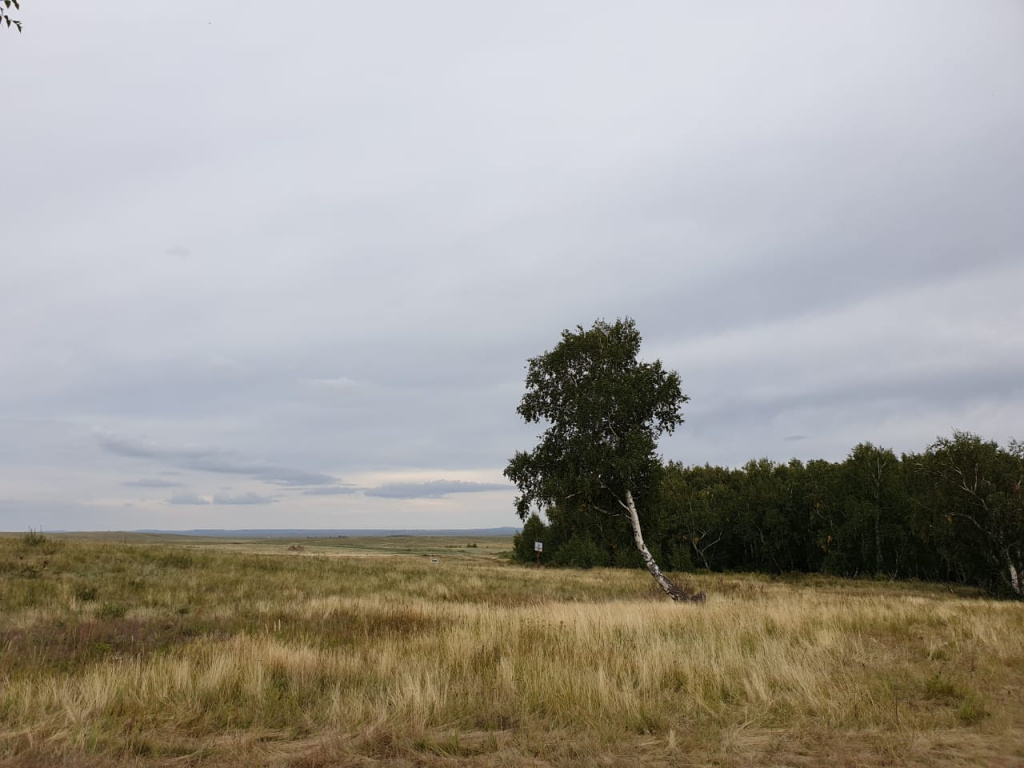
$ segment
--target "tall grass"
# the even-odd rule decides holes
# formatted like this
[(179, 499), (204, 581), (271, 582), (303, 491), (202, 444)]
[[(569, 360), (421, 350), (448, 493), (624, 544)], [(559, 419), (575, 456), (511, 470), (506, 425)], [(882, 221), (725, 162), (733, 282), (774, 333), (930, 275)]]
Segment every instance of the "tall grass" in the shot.
[(180, 759), (215, 765), (334, 765), (382, 758), (426, 764), (578, 764), (809, 765), (835, 758), (854, 764), (980, 764), (995, 756), (1024, 760), (1023, 606), (952, 594), (946, 588), (804, 579), (793, 582), (750, 576), (702, 577), (711, 598), (705, 606), (681, 606), (658, 599), (644, 573), (619, 571), (548, 571), (474, 558), (431, 565), (428, 558), (247, 554), (74, 542), (46, 555), (17, 538), (0, 541), (0, 760), (26, 765), (58, 762), (154, 764)]

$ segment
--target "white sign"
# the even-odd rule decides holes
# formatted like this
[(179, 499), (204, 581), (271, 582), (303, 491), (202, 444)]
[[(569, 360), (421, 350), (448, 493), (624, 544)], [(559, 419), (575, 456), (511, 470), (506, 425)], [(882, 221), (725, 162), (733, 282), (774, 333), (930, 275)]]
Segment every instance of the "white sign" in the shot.
[(536, 552), (542, 552), (543, 550), (543, 543), (539, 541), (535, 541), (535, 547), (534, 547)]

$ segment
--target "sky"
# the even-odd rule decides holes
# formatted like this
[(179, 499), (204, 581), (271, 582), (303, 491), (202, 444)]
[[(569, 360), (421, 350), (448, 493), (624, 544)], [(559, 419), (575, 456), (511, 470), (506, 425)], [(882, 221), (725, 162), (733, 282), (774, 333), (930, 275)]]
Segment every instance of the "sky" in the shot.
[(555, 346), (563, 329), (631, 316), (644, 339), (642, 355), (680, 373), (688, 402), (682, 427), (659, 446), (665, 460), (737, 466), (752, 458), (841, 460), (860, 441), (913, 452), (960, 428), (1003, 443), (1024, 433), (1024, 7), (1020, 2), (602, 2), (292, 2), (208, 0), (202, 4), (23, 1), (23, 34), (0, 29), (0, 283), (0, 531), (227, 528), (474, 528), (519, 524), (503, 469), (514, 451), (531, 449), (541, 428), (518, 419), (527, 359)]

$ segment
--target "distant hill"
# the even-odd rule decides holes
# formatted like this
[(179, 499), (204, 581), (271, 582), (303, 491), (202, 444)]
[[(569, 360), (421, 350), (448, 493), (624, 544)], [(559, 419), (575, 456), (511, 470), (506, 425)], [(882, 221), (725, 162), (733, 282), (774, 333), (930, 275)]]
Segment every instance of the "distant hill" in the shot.
[(501, 527), (478, 529), (199, 529), (183, 530), (141, 529), (134, 532), (140, 533), (233, 538), (311, 538), (407, 536), (452, 536), (475, 537), (512, 536), (521, 529), (514, 527)]

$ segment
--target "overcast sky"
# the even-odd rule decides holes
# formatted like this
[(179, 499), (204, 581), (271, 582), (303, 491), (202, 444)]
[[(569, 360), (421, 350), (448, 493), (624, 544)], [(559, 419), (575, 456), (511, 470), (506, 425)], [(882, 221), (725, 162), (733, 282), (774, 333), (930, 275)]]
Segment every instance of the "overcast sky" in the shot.
[(858, 441), (914, 452), (957, 427), (1003, 442), (1024, 430), (1024, 3), (1006, 2), (451, 2), (291, 2), (208, 0), (202, 4), (23, 0), (24, 33), (0, 33), (0, 530), (311, 527), (320, 528), (483, 527), (518, 524), (502, 469), (515, 450), (530, 448), (539, 429), (517, 420), (527, 358), (553, 347), (563, 328), (631, 315), (644, 338), (644, 355), (680, 372), (689, 402), (682, 429), (660, 447), (667, 460), (738, 465), (753, 457), (841, 460)]

